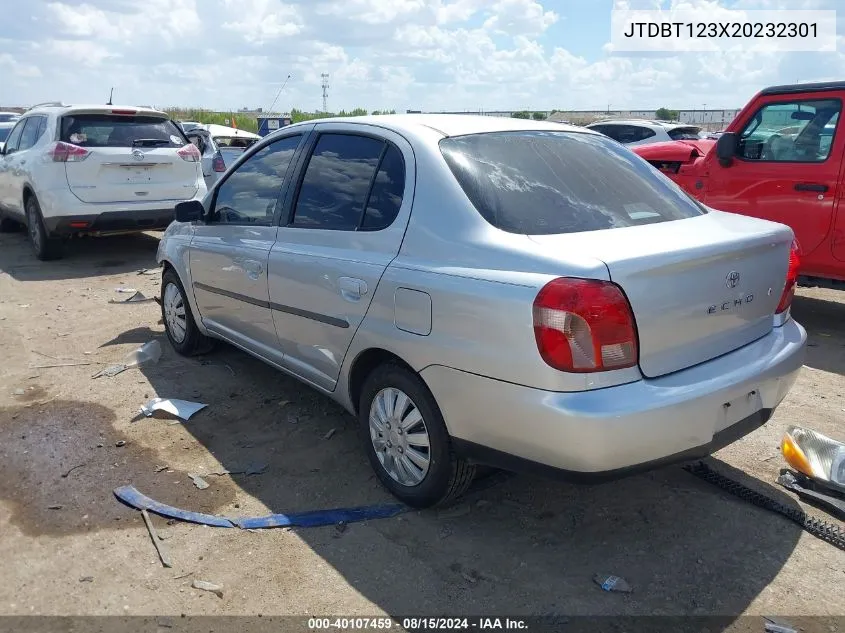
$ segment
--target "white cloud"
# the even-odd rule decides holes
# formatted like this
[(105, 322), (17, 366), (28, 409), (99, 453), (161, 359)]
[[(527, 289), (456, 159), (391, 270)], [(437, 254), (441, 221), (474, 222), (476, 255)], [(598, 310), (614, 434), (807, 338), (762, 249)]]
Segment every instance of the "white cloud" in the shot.
[[(58, 99), (69, 101), (99, 101), (115, 85), (115, 98), (125, 103), (233, 109), (244, 106), (269, 106), (287, 75), (292, 76), (278, 101), (282, 108), (321, 108), (321, 73), (330, 73), (329, 108), (496, 109), (606, 108), (689, 107), (738, 107), (764, 85), (834, 78), (845, 76), (845, 54), (681, 54), (665, 56), (626, 56), (613, 54), (608, 46), (609, 14), (553, 0), (193, 0), (30, 0), (33, 20), (5, 24), (0, 42), (4, 106)], [(724, 9), (836, 8), (835, 0), (615, 0), (615, 8), (691, 8), (710, 18)], [(839, 15), (839, 51), (844, 49), (845, 15)]]

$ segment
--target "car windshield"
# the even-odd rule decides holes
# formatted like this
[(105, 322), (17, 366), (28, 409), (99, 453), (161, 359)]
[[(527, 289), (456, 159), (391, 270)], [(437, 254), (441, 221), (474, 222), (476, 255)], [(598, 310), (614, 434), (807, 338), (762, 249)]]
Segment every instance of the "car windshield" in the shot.
[(152, 116), (115, 115), (103, 113), (104, 114), (73, 114), (62, 117), (61, 140), (84, 147), (130, 147), (136, 144), (163, 147), (180, 147), (186, 144), (183, 134), (175, 123), (168, 119)]
[(651, 166), (628, 150), (604, 136), (575, 132), (524, 131), (475, 134), (443, 139), (440, 143), (441, 152), (458, 182), (479, 213), (492, 225), (507, 232), (535, 235), (589, 231), (685, 219), (706, 213), (705, 209)]

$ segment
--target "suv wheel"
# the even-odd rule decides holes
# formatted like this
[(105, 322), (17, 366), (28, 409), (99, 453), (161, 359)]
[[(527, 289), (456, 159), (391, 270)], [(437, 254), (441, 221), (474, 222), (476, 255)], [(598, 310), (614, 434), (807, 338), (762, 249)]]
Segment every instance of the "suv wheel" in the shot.
[(208, 352), (213, 346), (214, 340), (204, 335), (198, 330), (187, 299), (184, 288), (177, 274), (171, 267), (163, 273), (162, 280), (161, 301), (162, 317), (165, 327), (166, 334), (173, 348), (181, 355), (190, 356)]
[(40, 260), (44, 261), (57, 259), (62, 256), (62, 243), (60, 239), (48, 236), (38, 202), (34, 195), (30, 195), (26, 201), (25, 207), (28, 235), (36, 256)]
[(444, 420), (435, 400), (425, 384), (416, 374), (395, 364), (386, 364), (375, 369), (365, 381), (359, 404), (359, 423), (370, 463), (383, 485), (396, 497), (413, 507), (426, 507), (446, 503), (461, 495), (472, 482), (475, 474), (475, 467), (454, 454)]

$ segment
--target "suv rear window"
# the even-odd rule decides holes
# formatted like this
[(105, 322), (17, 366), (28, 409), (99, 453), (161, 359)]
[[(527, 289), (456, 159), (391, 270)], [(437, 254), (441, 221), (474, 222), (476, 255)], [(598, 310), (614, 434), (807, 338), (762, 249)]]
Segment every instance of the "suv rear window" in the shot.
[(700, 129), (696, 127), (676, 127), (668, 130), (668, 135), (674, 140), (699, 140)]
[(61, 141), (84, 147), (129, 147), (135, 146), (180, 147), (186, 144), (181, 131), (175, 123), (168, 119), (152, 116), (138, 116), (104, 114), (75, 114), (63, 116), (61, 126)]
[(706, 211), (674, 184), (633, 153), (603, 136), (576, 132), (551, 132), (530, 131), (486, 133), (447, 138), (440, 141), (440, 149), (455, 178), (480, 214), (492, 225), (507, 232), (535, 235), (581, 232), (670, 221), (703, 215)]

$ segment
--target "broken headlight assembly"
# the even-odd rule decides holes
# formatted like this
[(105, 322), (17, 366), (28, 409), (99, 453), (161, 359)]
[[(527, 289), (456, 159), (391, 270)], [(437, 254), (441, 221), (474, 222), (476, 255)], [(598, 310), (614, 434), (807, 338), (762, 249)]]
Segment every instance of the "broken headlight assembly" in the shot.
[(840, 493), (845, 493), (845, 443), (839, 442), (810, 429), (794, 426), (789, 426), (782, 440), (781, 445), (782, 454), (786, 462), (796, 471), (827, 487)]

